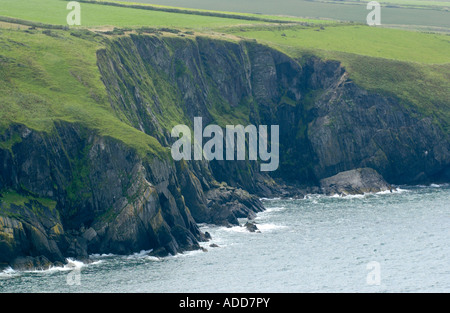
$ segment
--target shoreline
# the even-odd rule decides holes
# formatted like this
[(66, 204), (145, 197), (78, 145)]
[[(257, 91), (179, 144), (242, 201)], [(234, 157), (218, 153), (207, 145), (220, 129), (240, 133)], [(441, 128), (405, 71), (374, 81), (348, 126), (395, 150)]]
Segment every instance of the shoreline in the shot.
[[(59, 265), (53, 265), (46, 269), (38, 268), (24, 270), (20, 269), (13, 269), (10, 265), (0, 268), (0, 280), (6, 275), (12, 275), (16, 273), (40, 273), (60, 271), (69, 271), (86, 266), (101, 264), (104, 258), (114, 258), (137, 259), (141, 258), (150, 259), (156, 261), (160, 261), (169, 258), (184, 256), (194, 253), (207, 252), (206, 248), (199, 245), (198, 249), (181, 252), (174, 255), (160, 256), (151, 255), (153, 249), (147, 250), (143, 250), (126, 255), (107, 253), (100, 254), (96, 253), (90, 254), (87, 260), (79, 260), (75, 258), (66, 258), (66, 263)], [(323, 197), (333, 199), (361, 199), (370, 196), (399, 194), (408, 192), (412, 189), (435, 189), (449, 187), (450, 183), (431, 183), (428, 185), (395, 185), (396, 191), (387, 191), (373, 192), (355, 195), (330, 195), (313, 193), (304, 195), (304, 198), (288, 197), (276, 197), (270, 198), (260, 197), (261, 203), (267, 202), (293, 200), (291, 201), (307, 200)], [(237, 225), (229, 226), (230, 227), (208, 223), (198, 223), (199, 228), (210, 227), (225, 228), (230, 229), (235, 228), (239, 228), (239, 232), (248, 233), (257, 233), (245, 229), (245, 223)], [(203, 242), (205, 246), (209, 244), (214, 238), (211, 238)], [(268, 212), (264, 204), (264, 211), (257, 212), (255, 219), (259, 213), (264, 213)], [(257, 226), (258, 222), (253, 219), (251, 221)], [(246, 218), (239, 218), (242, 220), (246, 220)]]

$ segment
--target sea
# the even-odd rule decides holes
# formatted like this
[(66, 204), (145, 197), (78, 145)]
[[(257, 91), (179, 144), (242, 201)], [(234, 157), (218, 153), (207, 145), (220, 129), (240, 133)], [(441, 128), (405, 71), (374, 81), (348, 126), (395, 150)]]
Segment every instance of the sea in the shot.
[[(311, 194), (302, 199), (262, 199), (267, 210), (258, 214), (254, 221), (259, 231), (250, 233), (245, 227), (237, 226), (230, 228), (201, 224), (201, 230), (209, 232), (213, 239), (200, 245), (206, 249), (161, 258), (151, 257), (146, 250), (128, 256), (115, 255), (91, 255), (89, 265), (69, 258), (65, 267), (56, 267), (43, 271), (15, 271), (9, 268), (0, 273), (0, 292), (39, 293), (43, 292), (84, 293), (186, 293), (293, 293), (337, 293), (344, 292), (369, 293), (450, 292), (450, 184), (432, 184), (421, 186), (398, 186), (396, 191), (349, 196), (330, 196)], [(244, 224), (246, 220), (241, 218), (240, 223)]]

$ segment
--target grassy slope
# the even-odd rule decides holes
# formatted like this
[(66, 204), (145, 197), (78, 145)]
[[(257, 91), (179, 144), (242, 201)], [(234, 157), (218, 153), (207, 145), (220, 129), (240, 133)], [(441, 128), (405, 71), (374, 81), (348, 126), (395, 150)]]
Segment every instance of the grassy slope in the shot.
[(269, 43), (301, 49), (317, 49), (331, 51), (344, 52), (368, 56), (421, 63), (450, 63), (450, 36), (415, 32), (410, 32), (392, 29), (369, 27), (365, 25), (348, 25), (336, 24), (334, 25), (323, 25), (322, 28), (316, 27), (266, 27), (240, 28), (229, 32), (248, 38), (254, 38)]
[(77, 122), (96, 131), (100, 134), (121, 140), (144, 154), (148, 151), (159, 155), (163, 150), (154, 138), (147, 136), (117, 119), (110, 108), (107, 100), (107, 96), (96, 65), (96, 50), (102, 45), (93, 38), (86, 40), (75, 37), (64, 31), (52, 31), (51, 36), (35, 30), (28, 33), (23, 31), (2, 29), (0, 39), (1, 52), (0, 59), (0, 125), (2, 129), (11, 123), (21, 123), (36, 130), (51, 131), (53, 120)]
[[(56, 207), (56, 201), (50, 200), (52, 199), (32, 197), (31, 195), (25, 196), (17, 193), (17, 192), (10, 190), (6, 190), (1, 192), (0, 200), (2, 204), (3, 213), (6, 213), (6, 215), (14, 216), (14, 213), (10, 213), (11, 204), (18, 206), (23, 206), (32, 200), (39, 202), (43, 206), (47, 206), (52, 212)], [(31, 207), (34, 213), (40, 214), (41, 213), (38, 207), (32, 204), (34, 203), (29, 203), (29, 207)]]
[[(0, 27), (0, 132), (13, 123), (19, 123), (40, 131), (52, 131), (52, 122), (57, 120), (80, 123), (102, 135), (113, 137), (136, 149), (140, 154), (161, 155), (166, 152), (155, 139), (137, 130), (124, 122), (111, 110), (105, 88), (101, 81), (96, 62), (96, 51), (104, 47), (105, 36), (82, 36), (84, 39), (71, 35), (69, 31), (57, 30), (27, 30), (27, 26), (19, 30), (13, 24), (3, 23)], [(126, 26), (177, 27), (201, 29), (206, 26), (210, 28), (247, 24), (260, 24), (260, 21), (224, 18), (135, 9), (82, 3), (82, 28), (88, 26)], [(65, 25), (67, 12), (66, 7), (67, 1), (59, 0), (2, 0), (0, 15), (47, 24)], [(9, 144), (3, 144), (7, 149)]]
[[(211, 35), (213, 31), (255, 39), (297, 57), (307, 54), (319, 55), (325, 58), (340, 60), (346, 66), (351, 78), (366, 89), (396, 95), (417, 107), (423, 113), (440, 116), (444, 120), (443, 127), (448, 127), (450, 120), (449, 112), (450, 68), (450, 41), (448, 36), (368, 27), (362, 25), (340, 24), (309, 27), (299, 26), (288, 28), (276, 24), (272, 26), (255, 21), (135, 9), (82, 3), (82, 27), (94, 25), (169, 27), (190, 28)], [(76, 121), (102, 134), (116, 138), (135, 148), (143, 154), (147, 152), (161, 154), (162, 150), (156, 140), (120, 121), (110, 108), (104, 86), (101, 81), (96, 64), (96, 50), (103, 47), (103, 37), (78, 38), (65, 31), (52, 30), (50, 34), (43, 34), (41, 30), (23, 31), (13, 30), (0, 28), (0, 125), (3, 129), (12, 122), (22, 123), (34, 129), (50, 131), (52, 120)], [(39, 5), (27, 9), (28, 0), (3, 0), (0, 14), (38, 22), (64, 25), (67, 12), (65, 8), (66, 2), (59, 0), (40, 0)]]

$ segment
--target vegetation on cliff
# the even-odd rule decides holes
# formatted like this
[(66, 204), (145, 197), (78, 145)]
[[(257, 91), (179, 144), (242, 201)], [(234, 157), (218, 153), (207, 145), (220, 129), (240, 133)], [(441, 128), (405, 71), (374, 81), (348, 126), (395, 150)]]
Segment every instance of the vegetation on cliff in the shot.
[[(62, 261), (64, 256), (84, 257), (93, 252), (129, 253), (141, 249), (154, 249), (156, 256), (198, 248), (197, 241), (205, 238), (198, 229), (196, 221), (223, 225), (236, 224), (239, 217), (250, 217), (263, 209), (256, 195), (293, 194), (284, 182), (312, 186), (322, 179), (344, 171), (362, 167), (374, 168), (391, 183), (412, 183), (436, 179), (449, 179), (450, 69), (450, 41), (447, 35), (374, 28), (352, 23), (166, 8), (100, 4), (83, 2), (83, 27), (65, 27), (66, 1), (45, 0), (40, 7), (26, 9), (26, 0), (5, 1), (0, 14), (0, 127), (0, 241), (1, 263), (24, 255), (45, 256), (52, 261)], [(205, 123), (230, 124), (281, 124), (280, 169), (270, 175), (259, 173), (254, 162), (173, 162), (169, 156), (170, 129), (178, 123), (192, 125), (193, 116), (202, 116)]]

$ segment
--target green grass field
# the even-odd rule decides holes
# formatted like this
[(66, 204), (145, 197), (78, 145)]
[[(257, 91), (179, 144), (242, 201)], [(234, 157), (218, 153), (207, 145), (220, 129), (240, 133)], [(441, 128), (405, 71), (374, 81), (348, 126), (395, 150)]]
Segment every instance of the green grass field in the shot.
[[(446, 0), (437, 0), (439, 1), (431, 0), (379, 0), (380, 5), (389, 5), (397, 7), (402, 7), (423, 8), (439, 10), (446, 10), (446, 8), (450, 8), (450, 1)], [(358, 0), (345, 0), (341, 1), (337, 0), (316, 0), (320, 2), (324, 2), (335, 3), (335, 2), (342, 3), (356, 4), (367, 3), (366, 1)]]
[[(87, 3), (82, 3), (81, 10), (81, 22), (83, 27), (104, 26), (146, 26), (150, 25), (154, 27), (172, 27), (193, 28), (200, 29), (204, 27), (210, 28), (231, 25), (263, 23), (258, 21), (250, 21), (242, 19), (222, 18), (189, 14), (184, 14), (128, 8), (109, 6)], [(67, 25), (66, 18), (69, 11), (66, 9), (67, 1), (61, 0), (2, 0), (0, 8), (0, 16), (12, 17), (42, 23), (60, 25)]]
[[(327, 21), (310, 21), (316, 26), (318, 22), (323, 27), (282, 26), (278, 23), (263, 22), (258, 20), (246, 20), (245, 17), (267, 19), (271, 17), (251, 14), (233, 14), (242, 15), (242, 19), (200, 15), (192, 14), (177, 13), (86, 3), (82, 3), (82, 27), (100, 27), (105, 26), (128, 27), (166, 27), (224, 32), (238, 36), (255, 39), (267, 43), (290, 48), (313, 49), (353, 53), (362, 55), (423, 63), (450, 63), (450, 36), (370, 27), (364, 25), (338, 24)], [(0, 15), (49, 24), (66, 25), (66, 18), (68, 11), (66, 7), (67, 1), (61, 0), (2, 0)], [(302, 22), (306, 20), (278, 17), (278, 19), (294, 22)], [(39, 6), (29, 4), (39, 2)]]
[(317, 27), (292, 27), (286, 28), (278, 27), (240, 28), (230, 33), (247, 38), (256, 39), (265, 43), (301, 49), (316, 49), (352, 53), (360, 55), (423, 63), (450, 63), (450, 36), (398, 30), (394, 29), (369, 27), (364, 25), (338, 25)]
[[(191, 8), (224, 11), (229, 11), (278, 15), (314, 18), (324, 18), (345, 21), (352, 21), (365, 23), (368, 12), (366, 5), (370, 0), (353, 1), (349, 4), (344, 3), (347, 1), (329, 0), (280, 0), (276, 1), (270, 0), (227, 0), (229, 1), (218, 0), (121, 0), (128, 2), (139, 2)], [(438, 10), (429, 10), (437, 2), (443, 2), (435, 0), (428, 5), (428, 1), (420, 0), (420, 5), (427, 5), (424, 7), (419, 7), (419, 3), (414, 0), (405, 0), (410, 6), (398, 4), (404, 0), (381, 0), (377, 2), (382, 3), (381, 22), (384, 25), (395, 25), (398, 27), (421, 29), (433, 29), (435, 28), (450, 32), (450, 13), (448, 5), (439, 6), (435, 6)]]

